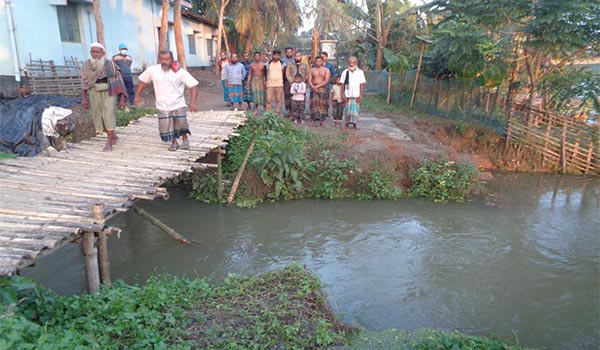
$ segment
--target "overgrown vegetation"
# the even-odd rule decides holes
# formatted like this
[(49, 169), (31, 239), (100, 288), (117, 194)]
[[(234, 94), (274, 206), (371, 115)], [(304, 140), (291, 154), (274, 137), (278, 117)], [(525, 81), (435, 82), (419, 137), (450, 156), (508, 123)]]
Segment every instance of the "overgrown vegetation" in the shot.
[[(277, 200), (286, 200), (298, 198), (313, 198), (336, 199), (352, 198), (367, 199), (394, 199), (400, 197), (401, 191), (397, 184), (398, 178), (391, 169), (387, 169), (384, 165), (374, 171), (360, 170), (357, 159), (344, 155), (345, 149), (334, 139), (327, 138), (296, 127), (291, 123), (271, 113), (267, 113), (262, 117), (250, 115), (247, 124), (240, 130), (240, 134), (228, 146), (223, 168), (224, 183), (226, 191), (241, 164), (252, 139), (255, 139), (255, 148), (248, 162), (248, 168), (236, 199), (236, 204), (244, 206), (251, 205), (262, 199)], [(216, 202), (217, 182), (215, 173), (204, 173), (195, 178), (192, 197), (207, 202)], [(266, 194), (253, 193), (249, 187), (256, 186), (257, 180), (265, 188)]]
[(432, 330), (409, 332), (392, 329), (379, 332), (360, 330), (346, 325), (336, 320), (317, 277), (296, 264), (285, 268), (253, 276), (230, 276), (220, 285), (213, 284), (206, 278), (191, 280), (168, 275), (151, 277), (143, 287), (116, 282), (111, 289), (102, 289), (98, 294), (63, 297), (35, 285), (33, 281), (18, 276), (0, 278), (0, 349), (23, 350), (28, 349), (208, 349), (297, 349), (400, 350), (518, 350), (523, 348), (498, 339)]
[(445, 159), (438, 160), (425, 160), (421, 166), (413, 171), (411, 175), (412, 186), (409, 188), (408, 192), (411, 196), (428, 198), (438, 202), (450, 201), (463, 202), (469, 198), (475, 186), (477, 172), (473, 167)]
[(156, 114), (156, 108), (133, 108), (128, 106), (123, 109), (117, 109), (116, 116), (116, 120), (117, 126), (127, 126), (131, 121), (136, 120), (144, 116), (149, 115)]
[(32, 281), (18, 276), (0, 279), (1, 312), (0, 323), (0, 349), (189, 349), (193, 348), (212, 349), (322, 349), (334, 344), (341, 344), (346, 331), (350, 329), (335, 320), (317, 278), (297, 265), (256, 276), (230, 276), (220, 285), (211, 284), (208, 279), (192, 280), (165, 275), (150, 278), (143, 288), (118, 282), (110, 289), (103, 289), (99, 294), (63, 297), (36, 286)]

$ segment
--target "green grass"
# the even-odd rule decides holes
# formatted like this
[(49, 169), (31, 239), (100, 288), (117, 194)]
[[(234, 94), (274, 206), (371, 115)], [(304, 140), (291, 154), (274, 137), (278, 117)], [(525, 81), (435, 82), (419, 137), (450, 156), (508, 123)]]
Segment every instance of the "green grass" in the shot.
[(12, 154), (0, 152), (0, 160), (5, 159), (9, 159), (16, 158), (16, 155), (14, 154)]
[(149, 115), (156, 114), (156, 108), (133, 108), (128, 106), (123, 109), (118, 109), (116, 113), (116, 118), (117, 126), (127, 126), (131, 121), (136, 120), (144, 116)]

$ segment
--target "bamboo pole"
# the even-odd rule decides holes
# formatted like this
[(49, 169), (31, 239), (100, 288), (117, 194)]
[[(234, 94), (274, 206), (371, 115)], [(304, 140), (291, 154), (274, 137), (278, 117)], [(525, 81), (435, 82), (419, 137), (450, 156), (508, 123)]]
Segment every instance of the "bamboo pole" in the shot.
[(95, 239), (94, 233), (86, 231), (83, 234), (82, 244), (83, 252), (85, 259), (85, 267), (87, 280), (88, 290), (89, 293), (92, 294), (96, 293), (100, 287), (100, 280), (98, 262), (98, 257), (97, 250), (94, 243)]
[[(107, 230), (100, 230), (98, 233), (97, 248), (98, 246), (98, 260), (100, 283), (102, 283), (109, 287), (111, 286), (111, 282), (109, 264), (108, 256), (107, 239)], [(103, 223), (105, 220), (104, 205), (100, 203), (96, 203), (92, 205), (92, 215), (98, 222)]]
[(217, 150), (217, 196), (218, 202), (222, 202), (223, 192), (222, 169), (222, 151), (219, 147)]
[(392, 76), (392, 72), (391, 67), (389, 70), (387, 86), (387, 104), (390, 104), (391, 100), (391, 92)]
[(244, 171), (249, 157), (253, 151), (255, 146), (256, 134), (250, 144), (248, 148), (242, 163), (237, 173), (231, 189), (229, 194), (227, 198), (227, 204), (231, 204), (233, 201), (243, 173)]
[(421, 47), (419, 59), (414, 83), (413, 90), (411, 98), (410, 107), (413, 108), (418, 84), (421, 67), (422, 61), (423, 56), (425, 47), (425, 43), (421, 42)]
[(561, 172), (562, 174), (566, 173), (566, 167), (567, 163), (566, 154), (566, 124), (563, 124), (561, 140), (560, 149), (560, 166)]
[(146, 219), (151, 223), (156, 226), (169, 236), (181, 243), (190, 245), (197, 246), (197, 243), (190, 240), (184, 237), (178, 233), (172, 228), (163, 223), (158, 219), (145, 211), (144, 210), (134, 206), (133, 209), (134, 211)]

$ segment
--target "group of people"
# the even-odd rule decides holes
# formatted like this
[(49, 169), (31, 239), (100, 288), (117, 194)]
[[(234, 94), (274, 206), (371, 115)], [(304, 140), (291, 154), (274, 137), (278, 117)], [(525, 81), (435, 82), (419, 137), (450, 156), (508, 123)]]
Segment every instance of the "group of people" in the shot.
[[(357, 127), (360, 103), (362, 99), (365, 80), (364, 72), (357, 66), (357, 59), (353, 57), (348, 58), (348, 67), (339, 76), (335, 76), (335, 67), (327, 61), (328, 56), (325, 51), (315, 58), (312, 67), (304, 61), (301, 53), (288, 46), (282, 58), (280, 50), (273, 50), (271, 60), (267, 61), (261, 53), (254, 52), (254, 62), (250, 62), (249, 54), (244, 52), (241, 63), (234, 52), (229, 58), (224, 52), (218, 64), (221, 74), (225, 100), (232, 110), (242, 110), (243, 101), (247, 103), (247, 108), (257, 110), (260, 105), (267, 111), (281, 112), (283, 103), (288, 117), (297, 123), (303, 123), (305, 112), (306, 94), (310, 92), (310, 113), (311, 125), (324, 125), (331, 104), (334, 126)], [(190, 145), (188, 138), (190, 131), (186, 115), (188, 109), (193, 112), (197, 110), (196, 101), (198, 81), (175, 61), (171, 51), (166, 50), (159, 53), (159, 63), (149, 67), (139, 75), (139, 85), (135, 94), (131, 68), (132, 59), (125, 44), (119, 45), (119, 53), (106, 60), (104, 46), (96, 41), (90, 45), (91, 58), (85, 61), (81, 70), (82, 84), (82, 104), (85, 109), (91, 109), (94, 126), (97, 132), (106, 131), (107, 139), (103, 151), (110, 151), (117, 142), (116, 127), (116, 107), (124, 108), (127, 99), (134, 105), (140, 105), (140, 94), (149, 83), (153, 81), (158, 119), (158, 127), (161, 140), (170, 144), (168, 150), (189, 149)], [(184, 93), (186, 88), (191, 90), (189, 105), (185, 102)], [(177, 142), (180, 137), (183, 143)]]
[[(131, 71), (131, 56), (127, 54), (127, 48), (125, 44), (119, 45), (119, 53), (110, 59), (105, 59), (105, 46), (95, 41), (90, 47), (91, 58), (85, 61), (81, 70), (82, 84), (82, 104), (85, 109), (91, 109), (94, 126), (97, 132), (106, 131), (107, 139), (103, 151), (112, 151), (112, 147), (117, 143), (118, 138), (115, 132), (117, 98), (120, 109), (125, 107), (127, 97), (132, 105), (141, 105), (140, 94), (149, 83), (153, 81), (158, 117), (158, 127), (161, 140), (170, 144), (168, 150), (173, 151), (180, 149), (189, 149), (190, 145), (187, 135), (191, 134), (187, 120), (186, 111), (196, 111), (196, 98), (198, 81), (188, 72), (180, 67), (174, 60), (172, 52), (167, 50), (160, 52), (158, 58), (159, 63), (149, 67), (138, 77), (140, 83), (135, 94)], [(186, 104), (183, 92), (186, 88), (191, 90), (190, 104)], [(177, 142), (178, 138), (182, 138), (182, 145)]]
[(335, 75), (335, 66), (328, 61), (328, 54), (324, 51), (314, 58), (312, 66), (306, 63), (300, 50), (295, 52), (292, 47), (286, 47), (282, 58), (280, 50), (272, 50), (271, 60), (266, 61), (266, 54), (254, 53), (254, 62), (250, 61), (249, 54), (245, 51), (240, 62), (237, 54), (233, 53), (228, 57), (227, 52), (222, 52), (218, 65), (220, 71), (224, 102), (233, 110), (241, 110), (244, 102), (257, 113), (260, 105), (266, 111), (282, 112), (282, 102), (288, 117), (298, 124), (304, 120), (307, 92), (310, 100), (310, 118), (312, 126), (324, 126), (331, 105), (334, 127), (352, 127), (357, 128), (359, 108), (363, 95), (363, 90), (366, 80), (363, 72), (358, 66), (356, 57), (348, 57), (348, 67), (339, 75)]

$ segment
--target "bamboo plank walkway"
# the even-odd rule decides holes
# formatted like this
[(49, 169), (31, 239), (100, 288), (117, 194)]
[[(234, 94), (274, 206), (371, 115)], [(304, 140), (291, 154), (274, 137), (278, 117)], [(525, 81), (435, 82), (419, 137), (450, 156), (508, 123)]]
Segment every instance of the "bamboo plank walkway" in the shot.
[[(33, 263), (37, 258), (51, 253), (66, 244), (76, 239), (84, 232), (96, 232), (106, 228), (105, 222), (117, 213), (128, 210), (137, 199), (151, 200), (164, 197), (166, 193), (160, 186), (168, 179), (202, 165), (196, 162), (213, 149), (224, 145), (245, 119), (241, 112), (206, 112), (188, 113), (188, 120), (192, 134), (190, 138), (191, 150), (167, 151), (168, 145), (159, 140), (156, 116), (143, 117), (124, 128), (116, 128), (119, 139), (112, 152), (102, 152), (106, 136), (96, 137), (77, 144), (68, 144), (68, 150), (51, 157), (17, 158), (0, 161), (0, 275), (13, 275), (20, 269)], [(94, 219), (91, 208), (93, 204), (103, 204), (105, 220)]]

